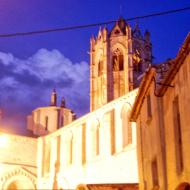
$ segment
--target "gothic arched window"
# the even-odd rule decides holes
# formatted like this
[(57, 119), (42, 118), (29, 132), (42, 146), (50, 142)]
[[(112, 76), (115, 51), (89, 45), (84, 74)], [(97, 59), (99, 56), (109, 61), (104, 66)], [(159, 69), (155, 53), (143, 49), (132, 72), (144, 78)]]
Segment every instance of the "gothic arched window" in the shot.
[(123, 71), (124, 67), (124, 57), (120, 50), (118, 49), (116, 49), (113, 54), (112, 60), (113, 70), (114, 71)]
[(99, 77), (102, 73), (103, 69), (103, 61), (99, 61), (98, 66), (98, 75)]
[(48, 116), (46, 116), (45, 119), (45, 130), (48, 130)]

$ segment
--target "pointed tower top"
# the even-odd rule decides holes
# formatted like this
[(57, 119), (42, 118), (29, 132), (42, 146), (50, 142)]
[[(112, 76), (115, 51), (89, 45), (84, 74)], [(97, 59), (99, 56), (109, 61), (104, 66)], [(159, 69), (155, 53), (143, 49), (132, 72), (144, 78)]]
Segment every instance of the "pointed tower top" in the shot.
[(137, 38), (142, 39), (142, 35), (139, 27), (138, 21), (137, 21), (134, 28), (133, 33), (133, 37)]
[(51, 99), (50, 106), (57, 106), (57, 95), (55, 87), (52, 91), (51, 95)]
[(110, 35), (115, 34), (113, 35), (117, 34), (116, 35), (120, 33), (124, 34), (125, 36), (126, 32), (126, 28), (128, 24), (126, 22), (124, 18), (120, 17), (119, 18), (116, 22), (110, 33)]
[(120, 16), (117, 22), (118, 22), (118, 25), (122, 31), (126, 31), (125, 30), (127, 24), (124, 18)]
[(98, 34), (97, 38), (99, 41), (102, 37), (102, 29), (100, 25)]
[(150, 40), (150, 32), (147, 30), (146, 29), (144, 36), (146, 41), (149, 42)]
[(62, 97), (61, 102), (61, 108), (65, 108), (66, 106), (66, 102), (64, 97)]

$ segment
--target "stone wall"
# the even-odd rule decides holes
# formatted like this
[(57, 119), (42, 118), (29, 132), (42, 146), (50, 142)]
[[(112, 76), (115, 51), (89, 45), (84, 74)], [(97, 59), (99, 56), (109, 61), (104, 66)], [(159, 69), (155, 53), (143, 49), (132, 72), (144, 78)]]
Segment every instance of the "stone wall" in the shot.
[(138, 183), (137, 169), (136, 148), (136, 127), (135, 123), (130, 123), (129, 120), (129, 113), (133, 104), (137, 91), (137, 89), (128, 94), (114, 101), (113, 101), (97, 110), (88, 114), (57, 131), (51, 134), (38, 139), (38, 189), (46, 188), (49, 189), (53, 188), (74, 189), (80, 184), (115, 183)]
[(26, 137), (19, 136), (15, 135), (9, 135), (2, 133), (0, 133), (0, 189), (7, 189), (11, 188), (18, 189), (29, 188), (34, 189), (36, 188), (37, 170), (37, 161), (36, 163), (37, 155), (37, 139)]

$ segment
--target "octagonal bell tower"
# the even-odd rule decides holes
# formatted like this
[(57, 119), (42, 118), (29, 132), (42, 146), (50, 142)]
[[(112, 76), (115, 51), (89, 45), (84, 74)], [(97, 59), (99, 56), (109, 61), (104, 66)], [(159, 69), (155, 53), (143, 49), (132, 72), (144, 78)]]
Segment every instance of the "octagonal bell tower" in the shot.
[(90, 110), (92, 111), (104, 105), (112, 100), (124, 95), (138, 86), (140, 82), (141, 77), (145, 71), (147, 67), (151, 64), (152, 54), (152, 46), (150, 40), (150, 35), (147, 31), (143, 37), (137, 24), (134, 29), (134, 30), (126, 23), (124, 19), (120, 18), (115, 24), (110, 33), (106, 28), (100, 29), (96, 38), (92, 37), (90, 40)]

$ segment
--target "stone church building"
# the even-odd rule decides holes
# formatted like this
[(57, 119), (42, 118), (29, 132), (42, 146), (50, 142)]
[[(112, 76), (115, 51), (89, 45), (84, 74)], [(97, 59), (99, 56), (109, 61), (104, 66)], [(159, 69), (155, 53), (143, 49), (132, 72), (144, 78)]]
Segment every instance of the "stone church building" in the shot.
[(55, 90), (52, 92), (50, 106), (35, 109), (27, 119), (27, 127), (37, 138), (0, 133), (0, 189), (6, 190), (15, 189), (76, 189), (87, 190), (94, 189), (135, 190), (139, 189), (144, 190), (158, 189), (165, 190), (185, 190), (189, 189), (190, 173), (190, 152), (188, 147), (190, 143), (190, 124), (188, 112), (190, 102), (188, 97), (190, 78), (190, 34), (187, 38), (179, 53), (175, 59), (158, 65), (152, 65), (152, 46), (149, 31), (142, 34), (137, 24), (133, 29), (126, 23), (124, 19), (120, 18), (109, 32), (106, 28), (100, 29), (97, 36), (90, 39), (90, 112), (77, 120), (74, 112), (65, 106), (65, 102), (63, 98), (59, 107), (57, 103), (57, 95)]

